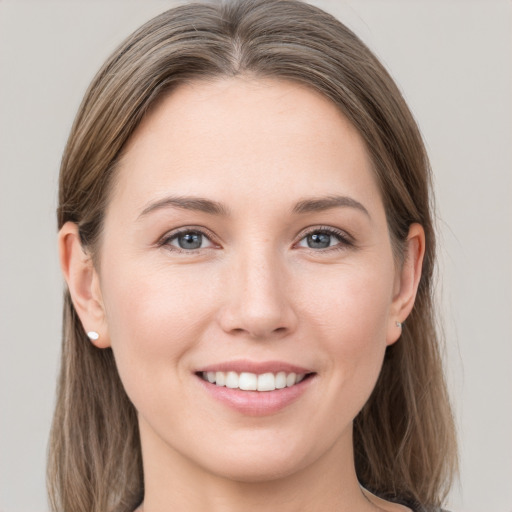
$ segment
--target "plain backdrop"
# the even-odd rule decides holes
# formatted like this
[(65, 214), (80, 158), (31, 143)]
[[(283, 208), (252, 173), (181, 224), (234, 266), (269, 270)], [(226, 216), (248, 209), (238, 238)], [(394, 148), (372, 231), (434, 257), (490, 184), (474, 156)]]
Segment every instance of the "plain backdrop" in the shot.
[[(461, 452), (461, 476), (447, 506), (453, 512), (512, 512), (512, 37), (512, 2), (505, 0), (337, 0), (313, 2), (339, 17), (376, 52), (399, 84), (422, 130), (435, 174), (440, 237), (439, 301), (445, 321), (447, 371), (458, 423)], [(120, 41), (143, 22), (176, 3), (162, 0), (84, 1), (0, 0), (0, 465), (0, 512), (46, 512), (45, 477), (46, 446), (53, 406), (60, 345), (62, 279), (57, 265), (55, 212), (59, 162), (75, 112), (93, 74)]]

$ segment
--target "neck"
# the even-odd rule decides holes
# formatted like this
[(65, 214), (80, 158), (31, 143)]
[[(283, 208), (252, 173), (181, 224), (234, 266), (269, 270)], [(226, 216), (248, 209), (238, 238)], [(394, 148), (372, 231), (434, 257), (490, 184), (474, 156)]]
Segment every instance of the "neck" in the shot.
[(340, 440), (319, 459), (311, 462), (305, 462), (303, 467), (293, 473), (281, 475), (271, 475), (266, 478), (254, 478), (249, 481), (240, 481), (228, 476), (216, 474), (203, 468), (174, 450), (162, 446), (160, 441), (153, 438), (145, 438), (142, 443), (145, 481), (145, 502), (137, 512), (187, 512), (191, 510), (198, 512), (238, 512), (245, 509), (254, 512), (273, 510), (281, 512), (372, 512), (379, 509), (363, 494), (356, 477), (353, 455), (351, 431)]

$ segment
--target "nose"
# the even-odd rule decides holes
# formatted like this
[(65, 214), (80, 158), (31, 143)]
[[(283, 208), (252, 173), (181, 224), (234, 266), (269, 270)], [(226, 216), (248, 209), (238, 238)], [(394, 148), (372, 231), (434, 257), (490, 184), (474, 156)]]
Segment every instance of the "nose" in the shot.
[(237, 258), (235, 264), (229, 268), (229, 275), (225, 283), (225, 300), (219, 314), (219, 321), (223, 331), (237, 335), (244, 335), (250, 338), (263, 340), (283, 337), (295, 330), (298, 319), (293, 304), (290, 276), (276, 255), (268, 252), (264, 254), (260, 252), (245, 253)]

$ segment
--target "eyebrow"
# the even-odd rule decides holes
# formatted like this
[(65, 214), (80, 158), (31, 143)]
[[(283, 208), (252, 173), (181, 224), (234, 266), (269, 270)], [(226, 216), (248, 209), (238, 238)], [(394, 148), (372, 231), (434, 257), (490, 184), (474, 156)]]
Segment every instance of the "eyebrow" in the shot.
[(140, 218), (156, 210), (172, 207), (180, 209), (204, 212), (204, 213), (221, 216), (228, 216), (229, 212), (227, 208), (219, 202), (199, 197), (185, 196), (170, 196), (154, 202), (150, 204), (143, 210), (139, 216)]
[[(219, 202), (204, 198), (192, 196), (170, 196), (151, 203), (139, 214), (139, 219), (154, 211), (171, 207), (186, 210), (198, 211), (213, 215), (222, 216), (229, 216), (229, 210), (226, 206)], [(352, 198), (347, 196), (332, 195), (328, 196), (305, 198), (296, 203), (292, 210), (292, 214), (302, 214), (327, 210), (340, 207), (348, 207), (357, 209), (364, 213), (371, 218), (367, 209), (359, 202)]]
[(325, 197), (318, 197), (306, 198), (298, 202), (293, 209), (293, 213), (300, 214), (314, 212), (323, 211), (339, 207), (348, 207), (357, 209), (366, 214), (370, 219), (371, 217), (367, 209), (361, 203), (354, 199), (347, 196), (332, 195)]

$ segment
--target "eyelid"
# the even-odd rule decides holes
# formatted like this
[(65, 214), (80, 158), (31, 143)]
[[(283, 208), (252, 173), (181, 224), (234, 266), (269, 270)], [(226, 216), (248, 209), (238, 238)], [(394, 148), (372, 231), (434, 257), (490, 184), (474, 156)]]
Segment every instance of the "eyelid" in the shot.
[[(183, 226), (170, 231), (163, 235), (159, 240), (156, 245), (160, 247), (166, 247), (170, 250), (177, 252), (192, 254), (206, 249), (219, 248), (221, 247), (215, 235), (209, 230), (202, 226)], [(355, 241), (352, 235), (345, 231), (332, 226), (322, 225), (305, 227), (297, 236), (297, 240), (294, 244), (294, 247), (306, 237), (313, 233), (325, 233), (337, 237), (340, 242), (336, 245), (321, 249), (316, 249), (305, 247), (303, 248), (316, 253), (340, 250), (355, 246)], [(198, 233), (207, 238), (214, 247), (207, 247), (195, 249), (182, 249), (178, 247), (170, 245), (169, 241), (176, 239), (180, 234), (193, 232)]]
[(315, 233), (325, 233), (337, 237), (340, 241), (340, 243), (323, 249), (315, 249), (306, 247), (304, 248), (316, 252), (324, 252), (332, 250), (337, 250), (344, 249), (348, 247), (355, 247), (355, 240), (352, 235), (344, 230), (331, 226), (323, 225), (318, 226), (311, 226), (303, 230), (298, 236), (298, 241), (294, 244), (296, 245), (309, 235)]
[[(191, 254), (208, 249), (217, 248), (221, 245), (216, 241), (216, 237), (207, 228), (200, 226), (184, 226), (170, 231), (163, 235), (158, 241), (156, 245), (159, 247), (165, 247), (172, 251)], [(173, 245), (170, 245), (170, 241), (175, 240), (179, 235), (186, 233), (197, 233), (207, 238), (212, 245), (211, 247), (206, 247), (195, 249), (183, 249)]]

